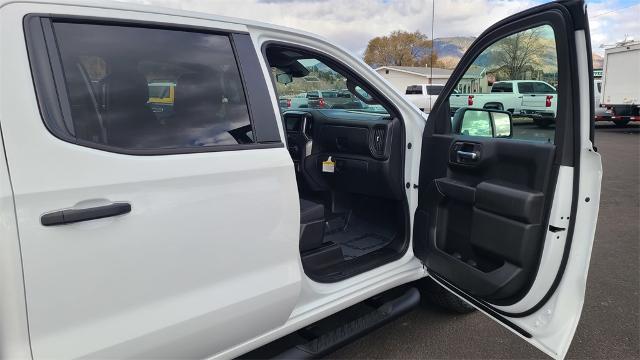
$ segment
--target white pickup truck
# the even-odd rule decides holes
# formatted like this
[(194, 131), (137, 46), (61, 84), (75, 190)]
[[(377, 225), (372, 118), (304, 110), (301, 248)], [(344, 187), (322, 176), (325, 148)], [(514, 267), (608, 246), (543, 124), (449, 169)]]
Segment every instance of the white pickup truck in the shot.
[[(573, 85), (561, 94), (562, 118), (562, 135), (554, 143), (516, 140), (508, 112), (486, 109), (462, 109), (453, 125), (445, 103), (437, 102), (428, 118), (366, 63), (331, 42), (305, 32), (247, 20), (114, 2), (93, 3), (83, 0), (0, 0), (0, 274), (0, 359), (200, 359), (265, 358), (256, 352), (284, 336), (281, 347), (269, 355), (289, 359), (318, 358), (412, 310), (425, 298), (459, 313), (477, 309), (554, 358), (564, 358), (575, 332), (585, 298), (586, 278), (598, 212), (602, 164), (592, 145), (591, 87), (588, 19), (583, 1), (554, 1), (514, 15), (489, 28), (465, 53), (458, 70), (477, 59), (488, 44), (541, 24), (572, 35), (559, 37), (557, 49), (574, 51), (559, 56), (559, 81)], [(278, 85), (297, 77), (304, 83), (310, 62), (331, 68), (331, 78), (367, 107), (280, 109)], [(148, 84), (173, 83), (173, 97), (159, 96)], [(169, 116), (158, 117), (149, 99), (173, 105)], [(448, 97), (463, 78), (456, 70), (441, 93)], [(434, 326), (431, 338), (451, 336)], [(419, 345), (418, 357), (429, 357), (427, 347)], [(460, 339), (459, 347), (478, 346)], [(407, 333), (408, 341), (423, 341)]]
[(405, 97), (417, 106), (421, 110), (425, 112), (430, 112), (433, 105), (443, 89), (445, 85), (418, 84), (407, 86), (405, 93)]
[(557, 92), (555, 88), (549, 84), (543, 81), (529, 80), (512, 80), (508, 81), (501, 81), (495, 82), (491, 88), (490, 93), (476, 93), (452, 94), (449, 100), (452, 113), (462, 107), (470, 107), (490, 109), (505, 110), (517, 115), (518, 114), (532, 117), (537, 126), (545, 127), (555, 121), (557, 104)]

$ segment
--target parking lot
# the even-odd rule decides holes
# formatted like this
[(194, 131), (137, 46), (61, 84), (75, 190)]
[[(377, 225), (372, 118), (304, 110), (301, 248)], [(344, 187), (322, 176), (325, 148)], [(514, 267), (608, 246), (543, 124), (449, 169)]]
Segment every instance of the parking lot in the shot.
[[(567, 357), (574, 359), (627, 359), (640, 357), (640, 197), (640, 126), (632, 123), (621, 129), (607, 123), (596, 126), (596, 145), (602, 157), (604, 170), (599, 218), (586, 291), (586, 298), (581, 320)], [(544, 354), (478, 312), (467, 315), (452, 315), (435, 308), (419, 308), (408, 314), (328, 356), (328, 358), (447, 358), (451, 359), (546, 358)], [(536, 137), (549, 130), (538, 130), (532, 125), (516, 125), (514, 132), (535, 133)]]

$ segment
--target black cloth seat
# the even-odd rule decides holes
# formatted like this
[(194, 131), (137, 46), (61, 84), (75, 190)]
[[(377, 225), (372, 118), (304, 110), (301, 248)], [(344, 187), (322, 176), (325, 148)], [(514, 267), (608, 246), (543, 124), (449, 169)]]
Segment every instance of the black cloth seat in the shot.
[(322, 204), (311, 201), (310, 200), (300, 199), (300, 220), (301, 224), (303, 224), (315, 221), (324, 219), (324, 207)]
[(303, 252), (319, 248), (323, 245), (324, 231), (324, 207), (322, 204), (300, 198), (300, 251)]

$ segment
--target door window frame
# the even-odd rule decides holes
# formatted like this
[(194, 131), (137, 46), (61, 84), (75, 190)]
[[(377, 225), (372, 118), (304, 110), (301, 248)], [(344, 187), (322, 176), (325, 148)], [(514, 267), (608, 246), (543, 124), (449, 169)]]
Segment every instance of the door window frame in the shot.
[[(558, 85), (557, 93), (558, 103), (556, 113), (556, 118), (561, 120), (555, 123), (554, 143), (556, 147), (555, 165), (575, 166), (577, 159), (575, 154), (579, 153), (576, 148), (579, 143), (579, 122), (572, 114), (579, 114), (579, 107), (578, 94), (574, 92), (573, 79), (578, 79), (577, 68), (577, 62), (573, 29), (565, 21), (561, 12), (567, 9), (555, 7), (519, 19), (507, 18), (497, 23), (479, 36), (477, 42), (470, 47), (472, 51), (465, 54), (452, 74), (443, 91), (434, 104), (429, 123), (424, 130), (437, 134), (451, 134), (450, 109), (448, 99), (453, 93), (454, 88), (479, 55), (498, 41), (514, 34), (541, 26), (547, 25), (553, 28), (558, 69)], [(559, 46), (559, 44), (569, 44), (569, 46)], [(509, 141), (520, 141), (514, 138)]]
[[(236, 31), (181, 24), (152, 22), (124, 19), (33, 13), (24, 17), (23, 22), (27, 50), (37, 103), (43, 123), (50, 133), (61, 140), (81, 146), (115, 153), (131, 155), (165, 155), (275, 148), (284, 147), (278, 128), (277, 120), (268, 91), (266, 80), (260, 70), (258, 57), (248, 32)], [(78, 138), (75, 135), (70, 106), (59, 49), (53, 34), (53, 22), (71, 23), (194, 32), (228, 37), (242, 84), (250, 122), (255, 142), (246, 144), (211, 145), (198, 147), (186, 147), (146, 149), (130, 149), (97, 143)]]

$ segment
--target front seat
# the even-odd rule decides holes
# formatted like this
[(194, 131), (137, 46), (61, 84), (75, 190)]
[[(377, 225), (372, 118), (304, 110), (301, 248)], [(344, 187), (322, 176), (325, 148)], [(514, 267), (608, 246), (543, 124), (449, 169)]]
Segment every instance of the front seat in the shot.
[(300, 199), (300, 221), (301, 225), (300, 230), (300, 251), (303, 252), (315, 249), (322, 246), (324, 235), (324, 228), (325, 216), (324, 207), (322, 204), (304, 199)]
[(149, 94), (147, 81), (143, 74), (133, 71), (131, 72), (118, 72), (111, 74), (106, 78), (107, 92), (107, 108), (106, 115), (108, 144), (110, 145), (128, 148), (145, 148), (147, 139), (158, 130), (159, 123), (148, 104)]

